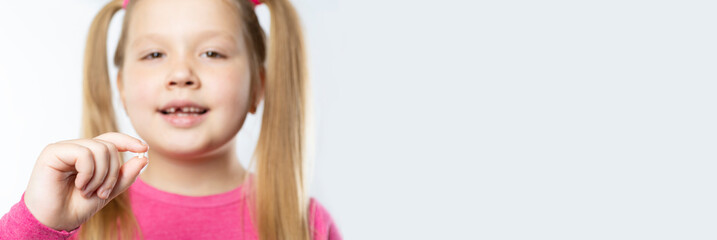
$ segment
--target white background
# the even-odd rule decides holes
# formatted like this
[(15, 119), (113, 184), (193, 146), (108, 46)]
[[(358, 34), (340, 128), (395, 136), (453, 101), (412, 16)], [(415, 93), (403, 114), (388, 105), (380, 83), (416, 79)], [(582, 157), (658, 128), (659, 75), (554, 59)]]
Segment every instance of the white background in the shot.
[[(716, 179), (717, 104), (717, 18), (715, 1), (555, 1), (434, 1), (412, 0), (368, 1), (295, 0), (306, 30), (314, 92), (317, 143), (315, 176), (312, 193), (328, 208), (346, 239), (717, 239), (717, 209)], [(105, 0), (8, 1), (0, 3), (0, 151), (0, 211), (5, 212), (20, 199), (39, 151), (51, 142), (79, 137), (81, 111), (81, 66), (85, 39), (91, 19)], [(241, 133), (241, 161), (250, 157), (258, 127), (257, 118), (250, 118)], [(120, 18), (116, 18), (109, 42), (115, 46)], [(122, 131), (133, 133), (128, 121), (123, 118)], [(258, 8), (262, 21), (267, 21), (267, 9)]]

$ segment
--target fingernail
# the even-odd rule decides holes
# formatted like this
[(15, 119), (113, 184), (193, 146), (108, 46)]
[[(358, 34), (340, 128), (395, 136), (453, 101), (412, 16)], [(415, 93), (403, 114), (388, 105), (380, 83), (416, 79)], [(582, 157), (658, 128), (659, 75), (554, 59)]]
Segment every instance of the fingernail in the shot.
[(116, 183), (117, 182), (113, 183), (114, 184), (105, 190), (106, 192), (107, 198), (113, 191), (114, 187)]
[(101, 195), (103, 199), (107, 199), (110, 192), (109, 190), (105, 189), (103, 189)]

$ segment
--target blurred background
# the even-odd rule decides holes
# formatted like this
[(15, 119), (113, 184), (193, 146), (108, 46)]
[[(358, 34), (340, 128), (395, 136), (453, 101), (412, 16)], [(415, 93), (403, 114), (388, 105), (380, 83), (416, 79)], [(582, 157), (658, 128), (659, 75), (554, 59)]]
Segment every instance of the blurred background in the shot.
[[(294, 0), (304, 24), (308, 46), (315, 112), (316, 156), (312, 194), (327, 207), (346, 239), (717, 239), (717, 175), (717, 111), (717, 31), (716, 1), (640, 1), (636, 0), (578, 1), (457, 1), (394, 0), (390, 1)], [(91, 20), (106, 0), (4, 1), (0, 6), (0, 147), (0, 211), (4, 215), (21, 197), (37, 156), (46, 144), (79, 137), (81, 109), (81, 72), (84, 43)], [(240, 133), (240, 160), (247, 163), (258, 135), (259, 118), (251, 116)], [(123, 11), (114, 18), (109, 39), (110, 53), (114, 53)], [(124, 112), (119, 112), (122, 132), (135, 134)], [(261, 5), (257, 10), (264, 26), (268, 27), (268, 10)]]

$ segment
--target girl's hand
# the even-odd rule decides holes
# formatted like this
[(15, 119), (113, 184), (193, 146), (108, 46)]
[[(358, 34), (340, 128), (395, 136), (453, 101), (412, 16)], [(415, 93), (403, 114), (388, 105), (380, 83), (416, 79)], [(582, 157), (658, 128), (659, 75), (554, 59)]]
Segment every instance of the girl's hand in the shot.
[(147, 151), (148, 147), (139, 140), (124, 134), (111, 132), (103, 134), (92, 139), (82, 139), (63, 141), (48, 145), (42, 152), (37, 160), (24, 196), (25, 203), (35, 218), (45, 225), (53, 229), (70, 231), (78, 227), (106, 205), (112, 199), (129, 188), (140, 172), (149, 161), (145, 158), (134, 157), (123, 164), (119, 156), (119, 152), (129, 151), (138, 153)]

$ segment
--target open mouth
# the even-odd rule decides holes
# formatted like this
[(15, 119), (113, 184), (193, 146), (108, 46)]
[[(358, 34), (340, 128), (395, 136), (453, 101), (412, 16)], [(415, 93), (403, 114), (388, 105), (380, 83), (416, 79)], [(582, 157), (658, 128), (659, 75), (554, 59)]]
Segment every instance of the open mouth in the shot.
[(172, 115), (181, 117), (182, 116), (187, 116), (200, 115), (204, 114), (208, 112), (208, 109), (201, 107), (171, 107), (167, 108), (161, 109), (158, 111), (162, 114), (167, 115)]
[(161, 117), (174, 127), (183, 128), (190, 128), (199, 124), (205, 120), (209, 111), (209, 108), (187, 100), (176, 100), (170, 102), (157, 110)]
[(185, 100), (176, 100), (170, 102), (157, 110), (160, 113), (164, 115), (171, 116), (181, 117), (188, 116), (196, 116), (206, 114), (210, 109), (194, 102)]

